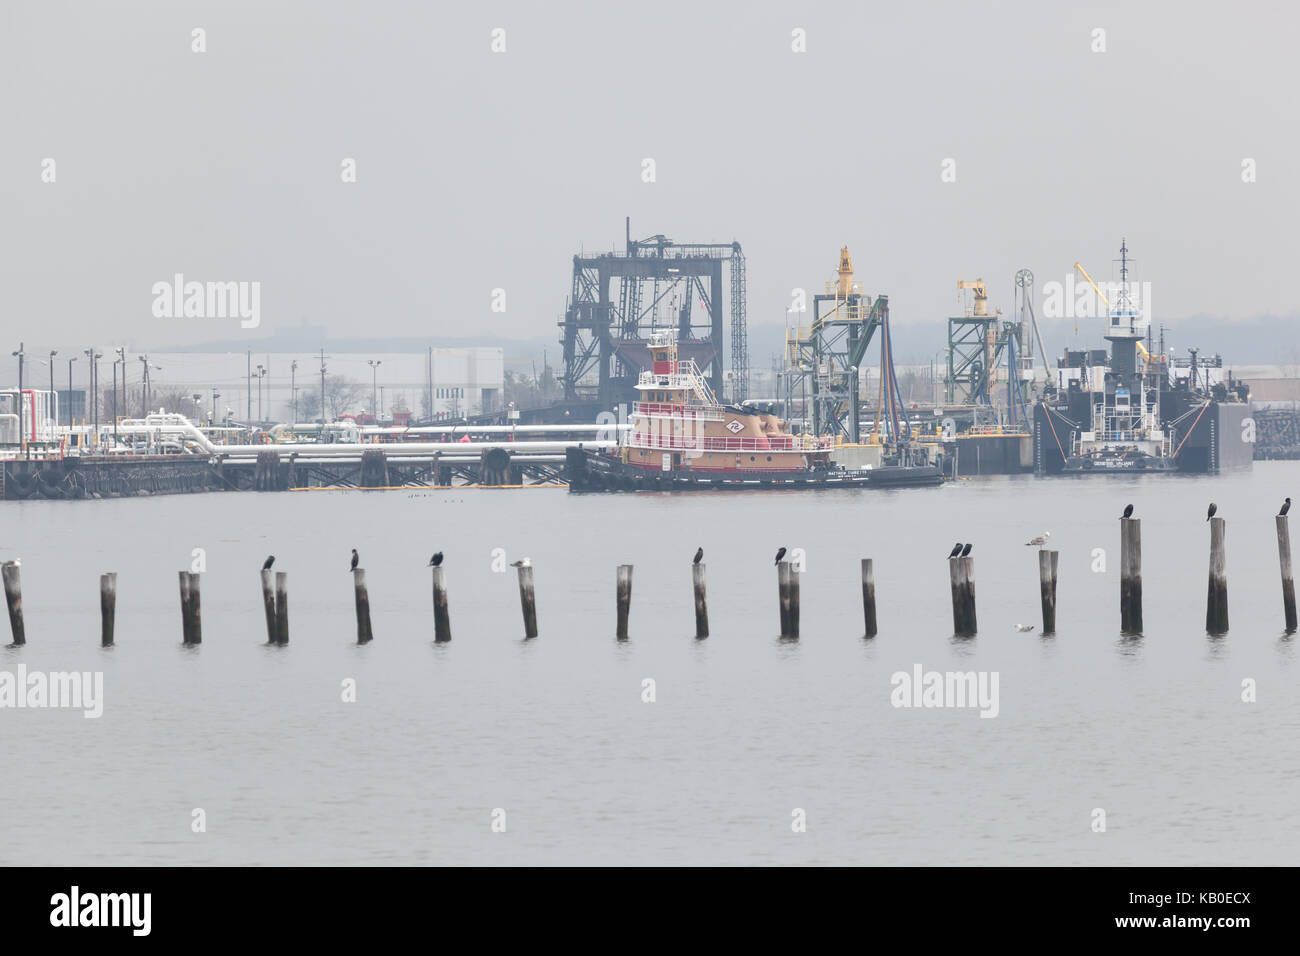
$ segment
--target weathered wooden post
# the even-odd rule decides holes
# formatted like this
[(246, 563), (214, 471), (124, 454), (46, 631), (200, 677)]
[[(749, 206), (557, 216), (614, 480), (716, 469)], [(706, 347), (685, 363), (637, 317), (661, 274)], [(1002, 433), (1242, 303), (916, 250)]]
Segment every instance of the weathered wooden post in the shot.
[(114, 645), (116, 589), (116, 572), (107, 572), (100, 575), (101, 631), (101, 647), (109, 647)]
[(201, 624), (201, 574), (192, 571), (189, 575), (189, 619), (190, 643), (199, 645), (202, 641)]
[(692, 564), (692, 571), (696, 628), (696, 638), (701, 639), (709, 636), (705, 564)]
[(522, 611), (526, 638), (536, 638), (538, 634), (536, 616), (533, 569), (531, 565), (520, 565), (518, 569), (518, 579)]
[(1297, 628), (1297, 618), (1295, 592), (1292, 571), (1292, 557), (1289, 536), (1288, 515), (1278, 515), (1276, 518), (1277, 536), (1286, 629), (1286, 634), (1294, 633)]
[(864, 636), (870, 638), (877, 635), (877, 622), (875, 588), (874, 581), (873, 559), (861, 559), (861, 577), (865, 627)]
[(790, 575), (789, 592), (790, 600), (788, 618), (789, 638), (800, 638), (800, 584), (801, 572), (796, 564), (790, 563)]
[(616, 580), (617, 627), (616, 638), (625, 641), (628, 637), (628, 623), (632, 590), (632, 578), (633, 566), (629, 564), (618, 565)]
[(261, 570), (261, 585), (267, 633), (267, 642), (272, 645), (278, 642), (277, 610), (274, 583), (274, 572), (268, 568)]
[(436, 566), (432, 569), (432, 588), (435, 631), (435, 642), (447, 642), (451, 640), (451, 633), (449, 621), (448, 599), (445, 576), (445, 569), (440, 566)]
[(977, 632), (977, 624), (973, 562), (973, 557), (950, 557), (950, 586), (953, 611), (954, 634), (963, 637), (974, 636)]
[(1206, 630), (1210, 635), (1219, 636), (1227, 633), (1229, 629), (1225, 547), (1225, 518), (1213, 517), (1209, 520), (1211, 537), (1206, 619)]
[(275, 606), (276, 624), (275, 643), (279, 645), (286, 645), (289, 640), (289, 628), (287, 588), (287, 572), (276, 572), (275, 591)]
[(1141, 524), (1138, 518), (1121, 518), (1120, 522), (1121, 528), (1121, 568), (1120, 577), (1121, 631), (1126, 634), (1141, 634), (1143, 627), (1141, 558)]
[(780, 622), (780, 636), (784, 638), (790, 636), (790, 583), (791, 573), (789, 561), (781, 561), (777, 563)]
[(22, 602), (20, 574), (20, 567), (17, 561), (5, 561), (0, 571), (2, 576), (12, 635), (12, 647), (25, 645), (25, 629)]
[(1040, 591), (1042, 614), (1042, 634), (1047, 635), (1055, 634), (1056, 614), (1056, 599), (1059, 551), (1040, 550), (1038, 554), (1039, 560)]
[(191, 644), (191, 615), (190, 572), (180, 571), (178, 575), (180, 605), (182, 618), (183, 644)]
[(357, 627), (357, 644), (369, 643), (373, 638), (371, 626), (368, 595), (364, 569), (356, 568), (352, 571), (354, 578), (354, 591)]

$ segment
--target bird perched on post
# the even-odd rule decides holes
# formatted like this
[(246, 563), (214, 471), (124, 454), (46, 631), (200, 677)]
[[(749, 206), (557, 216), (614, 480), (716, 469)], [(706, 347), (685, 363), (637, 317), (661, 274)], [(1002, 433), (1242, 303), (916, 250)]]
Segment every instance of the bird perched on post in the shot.
[(1217, 509), (1217, 504), (1211, 502), (1208, 507), (1206, 520), (1208, 521), (1216, 515)]
[(262, 570), (270, 570), (275, 560), (275, 555), (269, 555), (262, 566)]
[(951, 559), (959, 556), (962, 550), (963, 544), (959, 542), (954, 545), (954, 546), (948, 557)]
[(693, 559), (693, 564), (697, 565), (701, 563), (704, 553), (702, 547), (698, 547)]
[(354, 570), (358, 567), (359, 557), (357, 550), (354, 547), (351, 552), (350, 570)]
[(784, 556), (785, 556), (787, 549), (781, 546), (776, 554), (775, 564), (779, 564)]
[(961, 550), (960, 557), (966, 557), (970, 555), (973, 545), (972, 543), (966, 543)]
[(1278, 514), (1280, 516), (1285, 516), (1288, 514), (1291, 503), (1291, 499), (1287, 497)]
[(1031, 539), (1024, 544), (1027, 546), (1037, 546), (1041, 548), (1047, 543), (1047, 539), (1051, 536), (1051, 531), (1046, 531), (1041, 534)]
[(1134, 510), (1134, 506), (1131, 504), (1127, 504), (1121, 516), (1121, 518), (1125, 519), (1130, 518), (1133, 514)]
[(511, 566), (516, 568), (525, 567), (531, 567), (531, 559), (525, 556), (523, 559), (512, 562)]
[(430, 567), (440, 567), (443, 560), (443, 554), (440, 550), (432, 556), (428, 565)]

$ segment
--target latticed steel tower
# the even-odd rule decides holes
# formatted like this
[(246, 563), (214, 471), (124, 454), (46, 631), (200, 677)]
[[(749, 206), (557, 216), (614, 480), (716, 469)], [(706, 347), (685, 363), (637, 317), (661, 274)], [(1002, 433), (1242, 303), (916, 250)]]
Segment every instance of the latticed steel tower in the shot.
[[(715, 393), (732, 402), (742, 402), (748, 395), (745, 258), (739, 243), (677, 243), (661, 235), (631, 241), (629, 222), (625, 252), (574, 256), (572, 287), (561, 328), (564, 360), (562, 379), (565, 401), (595, 400), (602, 409), (635, 400), (634, 387), (639, 373), (649, 366), (648, 339), (653, 330), (676, 326), (680, 357), (693, 360), (709, 381)], [(723, 294), (729, 294), (731, 351), (728, 371), (724, 371)], [(618, 299), (612, 297), (611, 283), (619, 279)], [(728, 266), (727, 284), (724, 288), (724, 263)]]

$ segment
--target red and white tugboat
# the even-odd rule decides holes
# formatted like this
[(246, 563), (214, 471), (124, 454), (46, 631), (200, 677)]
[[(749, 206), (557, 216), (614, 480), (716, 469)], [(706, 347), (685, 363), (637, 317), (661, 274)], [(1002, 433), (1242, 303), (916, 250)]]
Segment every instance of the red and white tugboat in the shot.
[(720, 405), (694, 361), (679, 359), (675, 329), (654, 332), (648, 342), (652, 367), (640, 374), (631, 418), (632, 430), (614, 455), (572, 448), (567, 460), (571, 491), (664, 489), (834, 487), (939, 485), (943, 479), (938, 465), (910, 463), (907, 448), (886, 457), (879, 467), (849, 470), (833, 462), (833, 439), (791, 435), (777, 416), (750, 406)]

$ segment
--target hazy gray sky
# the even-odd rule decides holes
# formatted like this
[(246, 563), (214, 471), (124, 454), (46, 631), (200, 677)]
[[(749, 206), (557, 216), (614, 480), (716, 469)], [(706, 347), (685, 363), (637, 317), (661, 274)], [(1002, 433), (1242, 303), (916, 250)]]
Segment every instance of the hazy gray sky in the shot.
[[(953, 313), (957, 278), (985, 278), (994, 304), (1011, 311), (1013, 272), (1028, 266), (1042, 282), (1064, 279), (1076, 259), (1105, 277), (1123, 234), (1150, 283), (1157, 317), (1296, 315), (1299, 199), (1295, 4), (831, 3), (706, 3), (126, 2), (113, 4), (10, 0), (1, 7), (0, 306), (7, 340), (158, 346), (266, 334), (309, 319), (337, 336), (437, 335), (552, 336), (565, 302), (573, 253), (621, 246), (626, 214), (635, 234), (742, 243), (748, 257), (750, 324), (782, 322), (792, 287), (821, 290), (846, 243), (868, 291), (889, 293), (903, 351), (903, 324)], [(190, 280), (260, 281), (262, 327), (241, 332), (237, 320), (154, 318), (151, 285), (180, 271)], [(339, 181), (343, 158), (356, 159), (358, 182)], [(507, 312), (490, 311), (492, 289), (506, 289)], [(193, 28), (206, 29), (206, 53), (191, 52)], [(490, 52), (495, 27), (506, 30), (506, 53)], [(791, 51), (793, 29), (806, 30), (807, 53)], [(1257, 183), (1242, 183), (1244, 158), (1257, 162)], [(41, 182), (43, 159), (56, 160), (56, 183)], [(957, 182), (940, 181), (945, 158), (956, 160)], [(656, 183), (641, 180), (645, 157), (656, 160)], [(1093, 52), (1095, 27), (1105, 29), (1105, 53)]]

